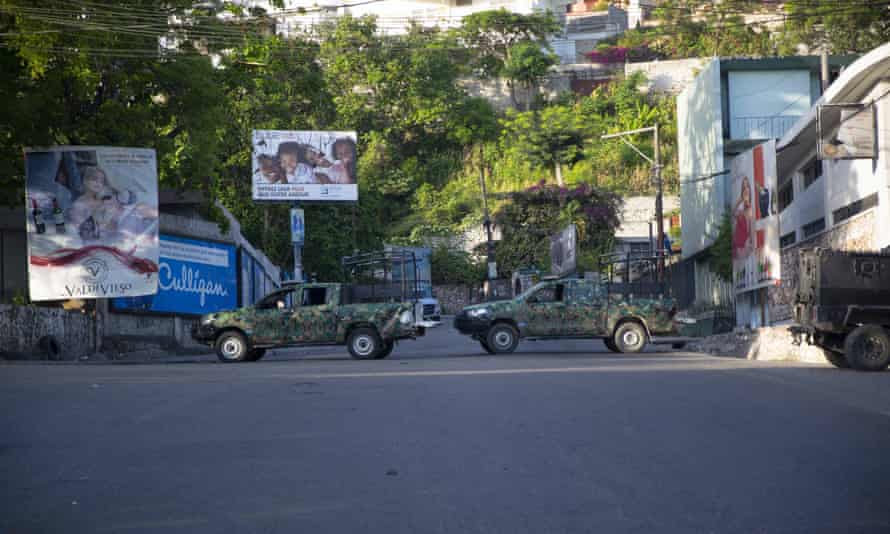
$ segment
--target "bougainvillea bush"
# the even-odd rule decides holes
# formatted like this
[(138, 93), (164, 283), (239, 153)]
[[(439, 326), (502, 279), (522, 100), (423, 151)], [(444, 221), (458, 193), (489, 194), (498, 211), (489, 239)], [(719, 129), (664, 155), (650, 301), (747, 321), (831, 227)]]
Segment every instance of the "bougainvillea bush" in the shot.
[(502, 229), (502, 238), (497, 247), (497, 259), (500, 272), (507, 274), (521, 267), (536, 266), (546, 271), (550, 267), (549, 249), (550, 237), (573, 222), (578, 231), (578, 271), (595, 270), (599, 255), (610, 251), (613, 245), (614, 234), (619, 225), (619, 211), (622, 201), (619, 195), (584, 183), (571, 187), (562, 187), (547, 183), (543, 180), (537, 184), (519, 192), (511, 193), (495, 214), (495, 221)]

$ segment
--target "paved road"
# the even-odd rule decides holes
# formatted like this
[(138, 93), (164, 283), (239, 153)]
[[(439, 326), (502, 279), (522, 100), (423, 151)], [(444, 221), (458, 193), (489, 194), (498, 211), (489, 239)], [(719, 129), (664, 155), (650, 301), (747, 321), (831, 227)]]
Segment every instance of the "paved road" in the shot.
[(348, 359), (343, 348), (275, 352), (256, 364), (224, 365), (207, 358), (190, 358), (175, 364), (118, 365), (6, 363), (0, 369), (0, 532), (184, 532), (554, 533), (578, 532), (801, 533), (890, 532), (890, 373), (865, 374), (797, 364), (769, 364), (662, 351), (627, 357), (611, 354), (597, 342), (525, 343), (515, 355), (484, 356), (476, 344), (443, 327), (422, 341), (401, 344), (387, 361), (358, 362)]

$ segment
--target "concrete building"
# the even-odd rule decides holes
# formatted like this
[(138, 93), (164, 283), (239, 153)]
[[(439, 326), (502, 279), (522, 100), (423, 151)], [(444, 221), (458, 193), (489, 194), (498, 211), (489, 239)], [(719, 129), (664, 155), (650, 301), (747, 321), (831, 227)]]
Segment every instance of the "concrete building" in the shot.
[[(768, 139), (780, 138), (808, 113), (821, 94), (819, 58), (815, 56), (753, 59), (728, 59), (714, 58), (707, 60), (695, 78), (677, 97), (679, 174), (681, 189), (683, 260), (693, 263), (696, 305), (728, 306), (732, 293), (726, 288), (730, 284), (711, 273), (707, 260), (707, 250), (713, 243), (730, 202), (730, 182), (728, 170), (734, 157)], [(844, 67), (854, 61), (854, 57), (830, 57), (829, 62), (832, 79), (836, 78)]]
[[(253, 303), (280, 285), (282, 271), (243, 237), (238, 221), (223, 206), (219, 206), (229, 223), (224, 232), (217, 223), (204, 218), (197, 212), (202, 200), (199, 194), (163, 191), (159, 194), (160, 234), (159, 292), (154, 296), (45, 303), (34, 306), (22, 306), (28, 296), (27, 251), (24, 208), (0, 210), (0, 352), (32, 352), (42, 336), (54, 336), (65, 356), (76, 357), (95, 351), (118, 352), (155, 348), (178, 350), (197, 347), (190, 338), (190, 327), (200, 314)], [(225, 298), (217, 301), (197, 290), (201, 282), (211, 282), (221, 288)], [(202, 253), (214, 256), (213, 265), (202, 262)], [(168, 249), (178, 249), (183, 253), (177, 257), (168, 254)]]
[[(615, 234), (615, 245), (614, 252), (618, 254), (652, 254), (656, 248), (657, 230), (654, 196), (642, 196), (638, 197), (625, 197), (620, 216), (621, 224)], [(665, 234), (669, 234), (671, 229), (681, 224), (679, 215), (680, 199), (676, 196), (663, 196), (663, 226)]]

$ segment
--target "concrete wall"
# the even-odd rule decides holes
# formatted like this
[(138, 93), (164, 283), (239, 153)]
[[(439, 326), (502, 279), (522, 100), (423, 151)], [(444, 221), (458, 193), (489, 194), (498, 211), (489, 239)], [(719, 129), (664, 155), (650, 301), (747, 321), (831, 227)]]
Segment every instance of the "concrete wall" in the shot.
[(693, 58), (687, 59), (630, 63), (625, 64), (625, 74), (629, 76), (634, 73), (641, 72), (647, 77), (648, 82), (646, 86), (647, 91), (676, 95), (680, 93), (693, 83), (698, 73), (706, 67), (711, 60), (704, 58)]
[(91, 353), (93, 350), (95, 338), (95, 323), (92, 316), (76, 311), (34, 306), (21, 306), (0, 304), (0, 355), (14, 356), (19, 355), (32, 355), (39, 352), (38, 341), (45, 336), (53, 336), (57, 341), (61, 350), (60, 359), (72, 360)]
[(720, 61), (714, 58), (704, 68), (692, 84), (677, 96), (678, 128), (678, 148), (681, 195), (683, 257), (686, 258), (698, 253), (712, 244), (724, 213), (727, 184), (726, 176), (719, 176), (712, 179), (702, 178), (724, 170), (720, 68)]

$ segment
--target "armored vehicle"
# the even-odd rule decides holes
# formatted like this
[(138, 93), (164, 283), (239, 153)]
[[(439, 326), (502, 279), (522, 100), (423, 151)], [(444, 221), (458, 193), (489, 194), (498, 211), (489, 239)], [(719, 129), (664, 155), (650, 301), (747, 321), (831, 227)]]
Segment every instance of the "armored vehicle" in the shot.
[(790, 329), (799, 342), (804, 341), (824, 349), (827, 360), (836, 367), (872, 371), (885, 370), (890, 364), (890, 253), (841, 252), (828, 249), (814, 248), (799, 251), (799, 277), (793, 304), (794, 325)]
[(301, 345), (345, 344), (351, 356), (357, 359), (382, 359), (390, 355), (397, 340), (413, 338), (424, 335), (426, 328), (438, 325), (437, 321), (423, 320), (422, 304), (415, 297), (417, 290), (409, 284), (405, 276), (395, 283), (387, 275), (392, 264), (404, 269), (414, 263), (401, 257), (394, 259), (391, 254), (378, 253), (344, 258), (343, 265), (353, 276), (365, 266), (371, 275), (359, 278), (365, 283), (284, 283), (282, 288), (269, 294), (255, 305), (206, 315), (192, 329), (193, 338), (214, 347), (220, 360), (224, 362), (258, 361), (268, 348)]
[[(630, 263), (639, 266), (643, 262), (628, 262), (623, 279), (616, 281), (610, 274), (608, 280), (572, 278), (544, 280), (514, 299), (490, 302), (465, 307), (455, 318), (454, 325), (457, 330), (478, 340), (485, 351), (491, 354), (514, 352), (521, 338), (530, 340), (568, 338), (602, 339), (612, 352), (633, 353), (643, 350), (647, 343), (662, 343), (681, 348), (689, 338), (682, 336), (684, 325), (695, 323), (694, 319), (678, 312), (675, 299), (666, 296), (665, 284), (647, 282), (631, 273)], [(613, 262), (610, 266), (614, 267), (619, 263)], [(612, 269), (602, 271), (611, 273)]]

